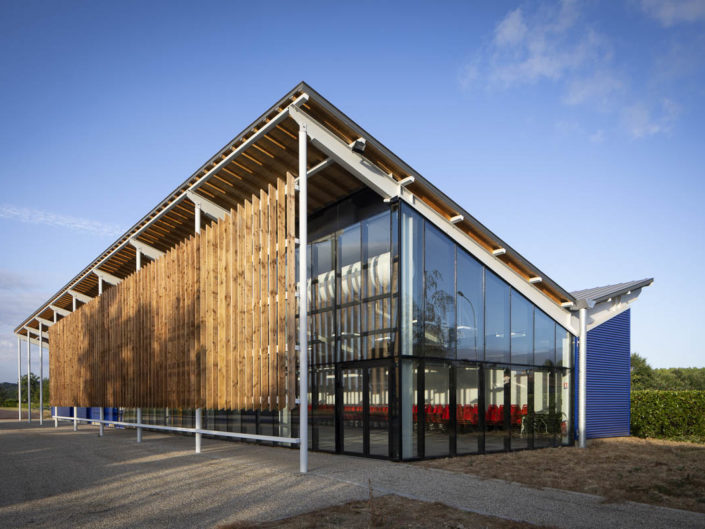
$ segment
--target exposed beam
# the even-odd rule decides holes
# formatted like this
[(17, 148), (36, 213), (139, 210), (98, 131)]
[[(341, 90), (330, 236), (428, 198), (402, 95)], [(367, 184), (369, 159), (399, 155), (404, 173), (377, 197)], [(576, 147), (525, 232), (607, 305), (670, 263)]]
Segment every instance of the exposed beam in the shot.
[(508, 283), (516, 290), (526, 297), (552, 318), (576, 336), (578, 332), (578, 322), (570, 312), (559, 306), (555, 302), (500, 260), (494, 258), (476, 241), (463, 231), (449, 222), (447, 218), (421, 200), (414, 200), (414, 195), (381, 169), (362, 156), (352, 151), (349, 146), (318, 122), (299, 108), (289, 106), (289, 114), (299, 125), (306, 124), (306, 130), (311, 141), (321, 152), (330, 157), (338, 164), (384, 198), (399, 197), (426, 218)]
[[(34, 329), (30, 327), (25, 327), (25, 330), (31, 334), (33, 333), (35, 336), (39, 336), (40, 332), (36, 329)], [(48, 339), (49, 337), (47, 332), (42, 331), (41, 333), (41, 337), (43, 338), (47, 338)]]
[(154, 260), (158, 259), (164, 255), (164, 252), (161, 251), (151, 246), (150, 246), (134, 237), (130, 238), (130, 244), (140, 253), (145, 255)]
[(36, 320), (44, 325), (48, 327), (52, 326), (54, 323), (55, 322), (39, 317), (35, 317)]
[(327, 158), (313, 167), (307, 171), (307, 175), (309, 178), (319, 172), (334, 164), (334, 160), (330, 158)]
[[(32, 338), (31, 334), (29, 340), (32, 345), (39, 345), (40, 343), (38, 339), (33, 337)], [(27, 336), (26, 335), (16, 334), (17, 337), (21, 338), (22, 342), (26, 342), (27, 338)], [(43, 347), (49, 349), (49, 345), (48, 342), (43, 341), (42, 344)]]
[(535, 276), (530, 278), (529, 281), (530, 284), (537, 284), (542, 282), (543, 280), (543, 278), (539, 276)]
[(71, 314), (71, 311), (64, 309), (54, 305), (49, 305), (49, 308), (55, 312), (55, 313), (65, 317)]
[(505, 255), (506, 253), (506, 249), (504, 248), (498, 248), (492, 251), (492, 255), (497, 256)]
[(96, 269), (92, 270), (97, 276), (105, 282), (109, 284), (114, 286), (120, 284), (122, 281), (122, 279), (117, 277), (102, 270)]
[(85, 304), (85, 303), (89, 303), (93, 298), (89, 296), (74, 290), (70, 289), (66, 291), (73, 297)]
[(190, 191), (186, 191), (186, 196), (205, 214), (216, 220), (222, 220), (229, 212), (225, 209), (209, 200), (199, 194), (189, 190)]
[(463, 215), (456, 215), (452, 217), (449, 220), (450, 223), (455, 225), (463, 221), (464, 219)]

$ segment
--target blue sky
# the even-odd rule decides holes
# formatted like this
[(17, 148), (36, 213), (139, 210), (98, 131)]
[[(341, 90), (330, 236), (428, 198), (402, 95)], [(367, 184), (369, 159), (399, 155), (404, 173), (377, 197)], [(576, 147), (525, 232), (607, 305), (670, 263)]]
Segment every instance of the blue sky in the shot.
[(655, 284), (644, 291), (632, 310), (632, 348), (655, 366), (705, 366), (705, 349), (699, 332), (705, 287), (699, 279), (705, 257), (705, 174), (705, 1), (552, 2), (330, 3), (140, 2), (42, 2), (6, 0), (0, 4), (0, 344), (0, 381), (16, 379), (16, 342), (10, 330), (227, 142), (300, 80), (306, 81), (568, 290), (655, 276)]

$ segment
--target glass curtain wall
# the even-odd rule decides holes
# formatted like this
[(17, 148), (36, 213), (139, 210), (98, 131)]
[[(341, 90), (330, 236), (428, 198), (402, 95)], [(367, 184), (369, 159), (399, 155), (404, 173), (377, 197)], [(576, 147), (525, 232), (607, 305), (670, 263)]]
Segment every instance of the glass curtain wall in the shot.
[(407, 205), (402, 205), (400, 218), (401, 288), (401, 356), (418, 358), (401, 362), (401, 441), (403, 458), (419, 458), (554, 446), (571, 443), (571, 408), (572, 336), (523, 296)]

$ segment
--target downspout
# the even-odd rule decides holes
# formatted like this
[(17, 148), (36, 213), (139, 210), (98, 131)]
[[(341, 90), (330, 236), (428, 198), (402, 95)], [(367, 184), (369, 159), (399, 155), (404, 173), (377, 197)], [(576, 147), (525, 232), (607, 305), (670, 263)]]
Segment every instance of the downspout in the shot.
[(587, 327), (587, 308), (579, 308), (579, 397), (578, 402), (579, 428), (579, 448), (586, 448), (586, 378)]

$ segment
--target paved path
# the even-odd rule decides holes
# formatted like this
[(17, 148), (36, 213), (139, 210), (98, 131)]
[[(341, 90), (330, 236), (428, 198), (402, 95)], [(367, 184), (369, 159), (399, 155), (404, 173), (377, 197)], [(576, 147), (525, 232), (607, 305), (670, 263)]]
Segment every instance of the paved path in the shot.
[(59, 428), (0, 420), (0, 527), (75, 528), (167, 527), (172, 528), (209, 527), (242, 519), (271, 520), (368, 496), (368, 478), (377, 494), (391, 492), (413, 498), (442, 502), (458, 508), (501, 517), (566, 528), (705, 528), (705, 515), (632, 503), (606, 504), (597, 496), (562, 491), (533, 489), (516, 484), (397, 463), (316, 453), (310, 454), (311, 473), (304, 476), (298, 474), (298, 451), (205, 439), (203, 454), (193, 454), (193, 438), (147, 432), (141, 445), (135, 442), (135, 431), (107, 429), (104, 439), (97, 436), (97, 427), (82, 425), (76, 434), (67, 423)]

